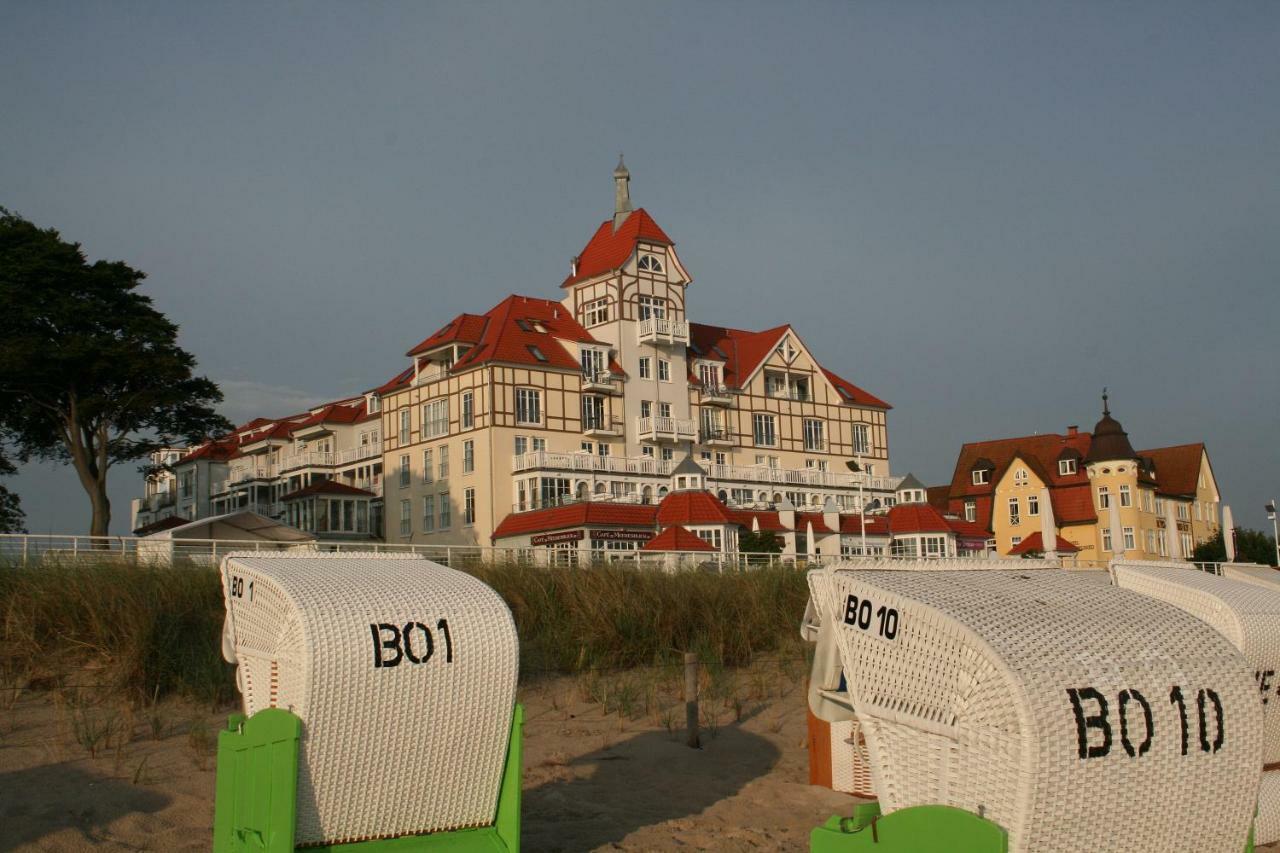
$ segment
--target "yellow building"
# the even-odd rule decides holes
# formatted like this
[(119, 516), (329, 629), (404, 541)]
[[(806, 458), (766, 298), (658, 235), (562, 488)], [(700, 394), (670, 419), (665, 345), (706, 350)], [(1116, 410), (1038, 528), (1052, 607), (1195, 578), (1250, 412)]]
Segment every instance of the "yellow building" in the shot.
[[(1103, 415), (1091, 434), (1070, 426), (1065, 434), (1047, 434), (964, 444), (944, 499), (947, 509), (986, 527), (999, 554), (1015, 555), (1053, 550), (1071, 553), (1082, 563), (1104, 562), (1121, 555), (1133, 559), (1189, 559), (1196, 545), (1214, 536), (1219, 530), (1220, 495), (1203, 442), (1135, 452), (1124, 429), (1110, 414), (1105, 394)], [(1053, 547), (1045, 547), (1045, 528), (1053, 528)]]

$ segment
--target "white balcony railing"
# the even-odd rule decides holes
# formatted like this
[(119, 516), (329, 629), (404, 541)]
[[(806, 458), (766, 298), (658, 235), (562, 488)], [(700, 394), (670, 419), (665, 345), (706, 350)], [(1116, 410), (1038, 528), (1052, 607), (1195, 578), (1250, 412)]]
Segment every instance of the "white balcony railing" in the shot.
[(694, 440), (696, 433), (696, 425), (693, 420), (667, 417), (639, 417), (637, 421), (637, 435), (640, 440), (665, 441), (675, 441)]
[(650, 317), (639, 321), (637, 328), (637, 339), (639, 343), (687, 343), (689, 339), (689, 326), (687, 321), (653, 317)]
[(382, 446), (380, 441), (367, 444), (341, 451), (337, 455), (337, 464), (341, 465), (382, 456)]
[(724, 386), (703, 384), (700, 390), (701, 397), (700, 397), (702, 404), (725, 405), (731, 405), (732, 401), (731, 392)]
[(582, 389), (586, 390), (599, 391), (610, 393), (618, 390), (617, 379), (610, 370), (595, 371), (588, 369), (583, 369), (581, 376)]
[(555, 453), (543, 451), (538, 451), (515, 456), (512, 463), (513, 473), (538, 469), (562, 470), (589, 473), (606, 473), (660, 476), (669, 476), (677, 463), (672, 460), (662, 460), (646, 456), (635, 457), (605, 456), (583, 453)]
[(278, 466), (280, 473), (305, 467), (331, 467), (335, 464), (336, 454), (329, 452), (303, 452), (281, 456)]
[[(882, 492), (895, 490), (902, 477), (876, 477), (859, 474), (825, 471), (814, 468), (789, 469), (761, 466), (717, 465), (701, 463), (710, 481), (726, 483), (763, 483), (784, 486), (812, 486), (832, 488), (857, 489), (861, 479), (863, 489)], [(542, 469), (588, 473), (605, 473), (663, 477), (669, 476), (677, 463), (672, 460), (661, 460), (650, 457), (597, 456), (585, 453), (555, 453), (540, 451), (514, 457), (512, 464), (513, 473)]]

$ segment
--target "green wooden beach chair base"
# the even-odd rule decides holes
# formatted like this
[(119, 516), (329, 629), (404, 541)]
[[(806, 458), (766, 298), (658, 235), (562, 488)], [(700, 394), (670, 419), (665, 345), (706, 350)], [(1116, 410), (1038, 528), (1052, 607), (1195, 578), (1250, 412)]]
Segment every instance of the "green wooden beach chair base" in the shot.
[[(301, 720), (283, 709), (266, 709), (246, 719), (242, 714), (233, 714), (218, 739), (213, 853), (295, 853), (296, 801)], [(441, 833), (304, 848), (311, 853), (501, 853), (518, 853), (520, 832), (523, 707), (517, 703), (514, 712), (494, 825)]]
[(917, 806), (900, 810), (881, 817), (878, 803), (856, 805), (853, 817), (834, 816), (811, 832), (810, 849), (813, 853), (958, 853), (1007, 853), (1007, 833), (997, 824), (964, 810), (940, 805)]

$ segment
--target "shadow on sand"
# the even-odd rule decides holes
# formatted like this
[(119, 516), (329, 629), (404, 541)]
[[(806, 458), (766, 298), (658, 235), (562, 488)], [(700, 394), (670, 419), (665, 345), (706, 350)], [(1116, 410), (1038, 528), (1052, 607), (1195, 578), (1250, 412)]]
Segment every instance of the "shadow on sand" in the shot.
[[(124, 815), (137, 812), (152, 813), (160, 810), (170, 801), (167, 797), (116, 779), (87, 772), (71, 763), (60, 763), (23, 770), (0, 773), (0, 851), (9, 851), (23, 845), (35, 843), (49, 834), (69, 828), (78, 830), (88, 845), (101, 841), (103, 827)], [(56, 799), (51, 799), (51, 792), (56, 792)]]
[(770, 741), (732, 725), (720, 727), (713, 738), (704, 733), (702, 750), (686, 747), (682, 735), (674, 739), (665, 732), (647, 732), (573, 759), (569, 766), (592, 765), (595, 771), (585, 778), (546, 783), (524, 792), (522, 815), (522, 846), (529, 851), (578, 851), (616, 843), (638, 828), (697, 814), (723, 799), (737, 794), (747, 783), (769, 772), (781, 755)]

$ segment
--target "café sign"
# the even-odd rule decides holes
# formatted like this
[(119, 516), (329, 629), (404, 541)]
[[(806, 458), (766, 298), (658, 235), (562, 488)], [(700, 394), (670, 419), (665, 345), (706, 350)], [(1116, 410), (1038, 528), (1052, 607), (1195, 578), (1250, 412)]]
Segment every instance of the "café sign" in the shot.
[(552, 533), (538, 534), (531, 537), (531, 544), (535, 546), (542, 545), (557, 544), (555, 543), (581, 541), (584, 537), (584, 532), (581, 530), (574, 530), (570, 531), (561, 531)]

